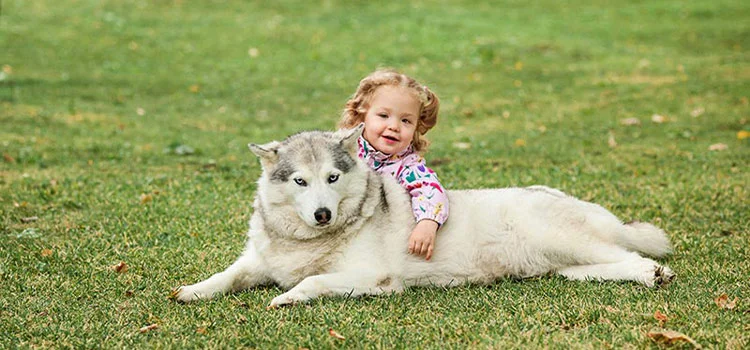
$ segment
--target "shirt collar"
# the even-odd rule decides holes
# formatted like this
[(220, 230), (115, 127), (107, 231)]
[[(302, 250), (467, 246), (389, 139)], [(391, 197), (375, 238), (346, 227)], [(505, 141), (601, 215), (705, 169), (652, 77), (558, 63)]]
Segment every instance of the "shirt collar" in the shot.
[(397, 154), (386, 154), (377, 150), (362, 136), (360, 136), (358, 141), (360, 146), (363, 151), (363, 157), (373, 159), (379, 163), (392, 163), (397, 161), (401, 159), (405, 156), (409, 154), (413, 153), (413, 148), (411, 144), (403, 151)]

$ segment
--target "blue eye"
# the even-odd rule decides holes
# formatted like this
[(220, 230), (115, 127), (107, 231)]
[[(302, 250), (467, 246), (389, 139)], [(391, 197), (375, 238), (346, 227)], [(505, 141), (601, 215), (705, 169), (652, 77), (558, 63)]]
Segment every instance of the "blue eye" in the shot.
[(297, 185), (304, 187), (308, 185), (307, 184), (306, 181), (301, 178), (295, 178), (294, 181)]
[(332, 183), (336, 182), (339, 178), (339, 175), (337, 174), (331, 174), (328, 179), (328, 183)]

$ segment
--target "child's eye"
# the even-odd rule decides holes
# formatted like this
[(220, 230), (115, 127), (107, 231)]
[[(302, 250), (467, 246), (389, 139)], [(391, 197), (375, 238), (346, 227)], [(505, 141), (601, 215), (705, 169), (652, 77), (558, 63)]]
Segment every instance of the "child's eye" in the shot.
[(406, 124), (410, 124), (412, 123), (411, 120), (407, 119), (403, 119), (402, 122)]
[(380, 117), (383, 118), (387, 118), (388, 116), (388, 115), (384, 113), (383, 113), (376, 114)]

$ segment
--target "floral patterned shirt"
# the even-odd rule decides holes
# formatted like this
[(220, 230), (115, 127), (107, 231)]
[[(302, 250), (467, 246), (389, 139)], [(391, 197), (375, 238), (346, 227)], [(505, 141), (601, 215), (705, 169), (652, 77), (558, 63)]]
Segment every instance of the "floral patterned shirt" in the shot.
[(413, 213), (417, 222), (426, 219), (436, 221), (441, 227), (448, 218), (449, 210), (448, 198), (434, 171), (426, 166), (424, 158), (415, 152), (411, 146), (399, 154), (391, 155), (385, 154), (372, 147), (361, 135), (358, 141), (359, 147), (358, 157), (362, 159), (374, 170), (380, 174), (388, 174), (394, 177), (411, 195)]

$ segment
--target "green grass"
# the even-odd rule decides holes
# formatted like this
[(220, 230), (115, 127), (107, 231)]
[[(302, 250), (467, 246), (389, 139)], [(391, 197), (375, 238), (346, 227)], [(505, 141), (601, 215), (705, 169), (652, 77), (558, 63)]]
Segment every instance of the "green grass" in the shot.
[[(748, 165), (750, 146), (737, 133), (750, 130), (750, 26), (747, 1), (640, 1), (604, 2), (512, 1), (491, 6), (476, 2), (304, 2), (180, 1), (4, 0), (0, 22), (0, 146), (0, 347), (98, 347), (421, 348), (464, 347), (638, 348), (658, 346), (645, 335), (651, 330), (670, 329), (686, 334), (705, 347), (740, 349), (750, 346)], [(331, 298), (269, 312), (265, 308), (279, 288), (254, 290), (185, 306), (167, 300), (171, 288), (201, 280), (229, 265), (241, 251), (260, 165), (244, 145), (281, 138), (303, 129), (333, 129), (343, 105), (363, 76), (379, 66), (392, 66), (421, 79), (443, 100), (439, 125), (427, 135), (433, 142), (428, 158), (450, 189), (546, 184), (608, 208), (625, 220), (651, 221), (668, 230), (676, 252), (664, 261), (679, 274), (675, 282), (659, 291), (628, 283), (569, 282), (557, 277), (502, 281), (489, 286), (411, 289), (401, 295), (358, 299)], [(720, 309), (713, 300), (723, 293), (739, 298), (735, 309)], [(120, 275), (109, 268), (122, 260), (130, 266)], [(143, 334), (138, 329), (155, 322), (160, 328)], [(653, 316), (657, 310), (669, 317), (663, 326)], [(330, 327), (347, 337), (342, 341), (327, 334)], [(625, 118), (638, 118), (640, 126), (621, 125)], [(709, 151), (710, 145), (726, 143), (726, 151)], [(651, 122), (654, 114), (668, 117), (665, 123)], [(177, 153), (179, 145), (190, 146), (194, 152)], [(468, 152), (455, 146), (468, 142)], [(610, 134), (618, 145), (609, 147)]]

